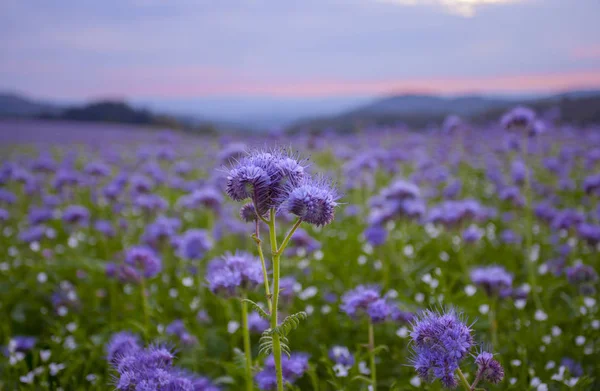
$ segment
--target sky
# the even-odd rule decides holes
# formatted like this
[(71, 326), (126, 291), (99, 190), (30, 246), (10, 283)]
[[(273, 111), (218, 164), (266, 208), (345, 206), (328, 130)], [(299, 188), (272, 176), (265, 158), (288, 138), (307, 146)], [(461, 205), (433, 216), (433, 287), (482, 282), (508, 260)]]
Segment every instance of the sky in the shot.
[(0, 90), (15, 91), (43, 99), (80, 100), (114, 97), (150, 102), (190, 102), (195, 99), (259, 97), (263, 99), (282, 97), (290, 99), (375, 96), (394, 93), (419, 92), (445, 94), (480, 93), (529, 93), (600, 87), (600, 0), (203, 0), (1, 0), (0, 5)]

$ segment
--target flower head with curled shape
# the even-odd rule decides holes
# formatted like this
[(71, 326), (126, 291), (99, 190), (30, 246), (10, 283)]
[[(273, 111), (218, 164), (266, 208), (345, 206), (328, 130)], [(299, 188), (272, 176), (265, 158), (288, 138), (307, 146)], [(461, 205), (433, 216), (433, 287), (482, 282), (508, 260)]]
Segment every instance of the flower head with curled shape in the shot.
[(527, 107), (519, 106), (514, 108), (502, 116), (501, 121), (500, 121), (503, 128), (507, 130), (519, 129), (524, 130), (529, 130), (533, 126), (536, 119), (536, 115), (534, 111)]
[(228, 171), (225, 191), (227, 195), (235, 201), (251, 200), (258, 214), (264, 216), (271, 208), (277, 208), (286, 198), (286, 194), (300, 182), (306, 175), (304, 162), (285, 150), (276, 150), (268, 151), (254, 150), (243, 157)]
[(368, 315), (373, 323), (380, 323), (387, 319), (392, 314), (392, 306), (383, 298), (379, 287), (373, 286), (359, 285), (354, 289), (347, 292), (342, 296), (341, 310), (353, 318), (366, 314)]
[(284, 210), (299, 217), (303, 221), (318, 226), (323, 226), (331, 223), (335, 216), (335, 208), (338, 204), (339, 196), (331, 183), (323, 179), (316, 180), (309, 178), (305, 178), (297, 187), (290, 191), (288, 196), (283, 205)]
[(501, 266), (488, 266), (486, 267), (478, 267), (473, 269), (470, 274), (471, 279), (474, 284), (483, 288), (488, 296), (497, 296), (503, 291), (512, 288), (513, 276), (509, 273)]
[(437, 377), (447, 389), (456, 387), (457, 383), (454, 373), (459, 367), (460, 362), (467, 356), (474, 344), (470, 326), (465, 323), (453, 308), (444, 312), (435, 312), (426, 310), (419, 314), (412, 323), (413, 327), (411, 334), (413, 353), (412, 363), (420, 378), (431, 383)]
[(260, 260), (249, 253), (239, 251), (234, 254), (228, 253), (221, 257), (210, 262), (207, 268), (206, 278), (210, 289), (213, 293), (229, 296), (234, 296), (240, 289), (247, 290), (251, 290), (263, 283), (264, 277)]
[(494, 359), (492, 354), (484, 351), (482, 351), (476, 358), (475, 362), (478, 367), (476, 377), (481, 380), (495, 384), (499, 383), (504, 377), (504, 371), (502, 367), (498, 361)]
[(151, 278), (157, 275), (162, 269), (162, 264), (161, 260), (152, 249), (142, 246), (135, 246), (128, 249), (125, 254), (125, 264), (134, 268), (146, 278)]

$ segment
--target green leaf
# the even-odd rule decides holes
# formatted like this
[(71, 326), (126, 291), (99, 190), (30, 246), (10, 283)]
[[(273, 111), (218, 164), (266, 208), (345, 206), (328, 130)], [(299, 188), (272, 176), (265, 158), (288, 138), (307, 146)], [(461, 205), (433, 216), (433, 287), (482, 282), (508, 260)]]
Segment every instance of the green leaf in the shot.
[(263, 318), (267, 320), (270, 320), (270, 315), (262, 308), (256, 303), (253, 301), (249, 299), (242, 299), (242, 303), (243, 302), (249, 303), (252, 308), (255, 311)]
[(276, 334), (282, 337), (286, 337), (290, 332), (298, 327), (301, 321), (307, 318), (307, 313), (303, 311), (287, 316), (281, 324), (273, 329), (269, 329), (269, 334), (271, 335)]

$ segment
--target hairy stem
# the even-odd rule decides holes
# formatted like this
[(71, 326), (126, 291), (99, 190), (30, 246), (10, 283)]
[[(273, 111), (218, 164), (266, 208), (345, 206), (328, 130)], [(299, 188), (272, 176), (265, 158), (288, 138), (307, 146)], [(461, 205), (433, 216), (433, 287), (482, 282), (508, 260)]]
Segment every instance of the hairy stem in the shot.
[(270, 289), (270, 285), (269, 283), (265, 260), (262, 248), (262, 242), (259, 236), (259, 223), (260, 222), (256, 221), (256, 230), (252, 237), (256, 243), (257, 249), (261, 263), (263, 273), (265, 290), (269, 311), (270, 313), (272, 310), (271, 296)]
[(295, 223), (286, 236), (283, 241), (281, 245), (277, 251), (278, 255), (281, 255), (283, 251), (284, 251), (292, 237), (297, 228), (299, 227), (302, 222), (303, 221), (299, 218)]
[[(279, 283), (280, 271), (279, 260), (280, 256), (278, 252), (275, 219), (275, 210), (271, 208), (269, 226), (271, 247), (273, 262), (273, 288), (272, 299), (271, 320), (270, 325), (272, 330), (273, 329), (278, 326), (278, 313)], [(277, 380), (277, 391), (283, 391), (283, 381), (281, 361), (281, 351), (280, 338), (278, 334), (274, 333), (272, 336), (273, 340), (273, 353), (275, 364)]]
[(253, 391), (252, 364), (251, 350), (250, 339), (250, 334), (248, 324), (248, 306), (247, 302), (243, 300), (241, 303), (242, 307), (242, 314), (243, 334), (244, 350), (246, 361), (245, 369), (246, 383), (246, 391)]
[(491, 299), (491, 307), (489, 313), (490, 330), (491, 336), (492, 346), (495, 348), (499, 347), (498, 346), (497, 335), (497, 325), (496, 316), (497, 302), (497, 298), (498, 297), (494, 296)]
[(471, 386), (465, 377), (460, 368), (457, 368), (457, 373), (465, 390), (470, 391), (472, 390)]
[(374, 391), (377, 389), (376, 370), (375, 355), (374, 351), (375, 347), (374, 334), (374, 330), (372, 322), (369, 321), (368, 336), (368, 347), (370, 355), (371, 383)]

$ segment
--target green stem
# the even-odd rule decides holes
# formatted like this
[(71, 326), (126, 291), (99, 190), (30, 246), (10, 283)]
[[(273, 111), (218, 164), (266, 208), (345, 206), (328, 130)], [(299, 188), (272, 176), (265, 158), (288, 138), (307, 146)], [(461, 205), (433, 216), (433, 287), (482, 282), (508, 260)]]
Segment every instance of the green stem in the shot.
[(376, 371), (375, 355), (374, 351), (375, 347), (374, 334), (374, 330), (372, 322), (369, 322), (368, 335), (368, 346), (370, 354), (370, 361), (371, 379), (371, 383), (373, 387), (373, 391), (376, 391), (377, 388)]
[(259, 256), (261, 263), (263, 273), (265, 290), (269, 311), (272, 312), (272, 306), (271, 299), (270, 287), (264, 254), (262, 248), (262, 242), (259, 236), (259, 223), (257, 220), (256, 225), (256, 232), (252, 236), (252, 237), (256, 244)]
[(498, 348), (497, 333), (496, 310), (497, 306), (497, 296), (496, 298), (495, 296), (491, 298), (491, 307), (489, 313), (489, 317), (490, 327), (492, 346), (494, 348)]
[(284, 239), (281, 245), (277, 251), (278, 255), (281, 255), (283, 251), (284, 251), (292, 237), (297, 228), (299, 227), (302, 222), (303, 221), (299, 218), (295, 223), (293, 227), (290, 230)]
[(461, 382), (467, 391), (471, 391), (471, 386), (465, 377), (460, 368), (458, 368), (457, 371), (457, 373), (461, 381)]
[[(275, 221), (275, 209), (271, 209), (270, 214), (269, 229), (272, 255), (273, 259), (273, 290), (272, 297), (271, 322), (271, 330), (278, 326), (278, 306), (279, 290), (280, 264), (279, 266), (280, 255), (278, 251)], [(272, 336), (273, 340), (273, 353), (275, 364), (277, 380), (277, 391), (283, 391), (283, 381), (281, 361), (281, 349), (280, 338), (278, 334), (274, 333)]]
[(534, 301), (538, 309), (542, 309), (542, 305), (537, 290), (536, 274), (535, 265), (531, 259), (532, 241), (533, 243), (532, 232), (533, 221), (532, 196), (532, 192), (530, 180), (530, 174), (533, 175), (533, 167), (530, 168), (528, 156), (528, 135), (526, 135), (523, 147), (523, 157), (526, 170), (524, 188), (526, 200), (526, 232), (525, 261), (528, 271), (529, 283), (531, 286), (531, 290)]
[(253, 391), (252, 363), (250, 339), (250, 334), (248, 324), (248, 305), (246, 301), (241, 301), (242, 309), (242, 313), (243, 335), (244, 349), (246, 361), (246, 367), (245, 365), (246, 374), (246, 387), (247, 391)]
[(145, 337), (148, 338), (150, 331), (150, 316), (149, 314), (150, 310), (147, 297), (146, 290), (146, 285), (145, 278), (141, 276), (140, 285), (140, 290), (142, 302), (143, 317), (144, 319)]

